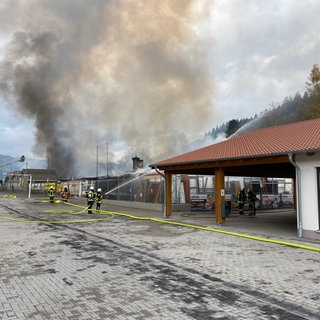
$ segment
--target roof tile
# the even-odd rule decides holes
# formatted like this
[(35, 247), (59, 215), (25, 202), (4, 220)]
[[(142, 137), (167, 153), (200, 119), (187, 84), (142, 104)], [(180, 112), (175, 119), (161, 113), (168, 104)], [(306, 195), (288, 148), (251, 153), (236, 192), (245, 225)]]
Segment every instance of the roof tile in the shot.
[(207, 161), (215, 161), (251, 157), (259, 157), (269, 155), (278, 155), (290, 153), (298, 153), (312, 151), (320, 151), (320, 118), (298, 122), (272, 127), (255, 130), (239, 136), (199, 149), (167, 159), (151, 165), (152, 167), (159, 166), (163, 166), (175, 164), (200, 162)]

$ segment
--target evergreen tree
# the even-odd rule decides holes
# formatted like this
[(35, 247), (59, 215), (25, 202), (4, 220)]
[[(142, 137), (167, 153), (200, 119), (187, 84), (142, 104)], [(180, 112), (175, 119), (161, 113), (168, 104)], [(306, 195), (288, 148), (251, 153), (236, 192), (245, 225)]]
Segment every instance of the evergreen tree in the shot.
[(306, 119), (319, 118), (320, 116), (320, 69), (318, 64), (314, 64), (308, 78), (308, 80), (306, 83), (307, 87), (308, 99), (305, 106), (304, 111), (304, 118)]
[(231, 120), (227, 123), (227, 128), (225, 134), (226, 132), (226, 137), (229, 137), (237, 131), (240, 127), (240, 121), (238, 120), (233, 119)]

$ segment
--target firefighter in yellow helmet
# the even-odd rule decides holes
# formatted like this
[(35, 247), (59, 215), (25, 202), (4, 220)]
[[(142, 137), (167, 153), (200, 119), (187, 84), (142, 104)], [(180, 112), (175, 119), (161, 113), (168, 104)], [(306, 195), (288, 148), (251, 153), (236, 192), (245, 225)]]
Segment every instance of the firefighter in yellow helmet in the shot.
[(99, 212), (100, 210), (101, 205), (102, 201), (102, 192), (101, 188), (99, 188), (97, 189), (96, 200), (96, 211)]
[(54, 201), (55, 191), (53, 186), (50, 186), (49, 191), (48, 189), (49, 200), (50, 198), (50, 203), (54, 203)]
[(92, 185), (89, 189), (88, 193), (87, 194), (87, 202), (88, 210), (88, 214), (92, 214), (92, 210), (95, 200), (96, 196), (94, 191), (94, 187)]

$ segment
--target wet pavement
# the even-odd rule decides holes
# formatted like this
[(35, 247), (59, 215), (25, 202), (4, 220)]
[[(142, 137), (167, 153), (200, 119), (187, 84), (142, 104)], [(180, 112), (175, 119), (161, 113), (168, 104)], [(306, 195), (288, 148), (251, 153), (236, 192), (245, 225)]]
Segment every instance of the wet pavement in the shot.
[[(69, 205), (61, 203), (50, 204), (42, 198), (26, 199), (0, 196), (0, 244), (1, 248), (0, 265), (0, 319), (144, 319), (320, 319), (320, 252), (281, 244), (264, 242), (258, 239), (272, 239), (320, 249), (320, 243), (297, 238), (295, 211), (291, 210), (258, 211), (256, 218), (233, 213), (224, 225), (216, 225), (214, 215), (208, 212), (174, 212), (172, 218), (162, 223), (162, 212), (113, 206), (104, 201), (101, 214), (88, 215), (84, 210), (85, 199), (72, 199)], [(248, 239), (242, 235), (252, 235), (259, 240)], [(151, 218), (155, 220), (136, 219), (137, 216)], [(169, 224), (175, 222), (196, 227)], [(107, 212), (120, 213), (112, 215)], [(215, 231), (226, 231), (226, 234)]]

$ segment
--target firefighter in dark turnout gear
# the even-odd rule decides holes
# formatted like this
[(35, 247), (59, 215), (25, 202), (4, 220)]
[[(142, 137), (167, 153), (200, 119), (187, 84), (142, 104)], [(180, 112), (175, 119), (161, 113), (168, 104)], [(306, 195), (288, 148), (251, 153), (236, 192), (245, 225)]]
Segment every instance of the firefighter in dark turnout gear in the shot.
[(69, 199), (71, 194), (70, 195), (70, 190), (69, 192), (67, 186), (64, 186), (62, 191), (61, 193), (61, 197), (62, 197), (64, 202), (67, 202), (67, 199)]
[(248, 193), (249, 210), (249, 212), (250, 210), (249, 215), (253, 215), (254, 217), (256, 215), (256, 211), (255, 202), (257, 199), (256, 194), (250, 189), (249, 188)]
[(94, 187), (92, 186), (91, 186), (87, 194), (87, 200), (88, 210), (88, 214), (92, 214), (92, 210), (95, 200), (96, 196), (94, 191)]
[(239, 214), (242, 215), (244, 214), (244, 208), (245, 202), (247, 198), (244, 187), (243, 190), (242, 188), (238, 194), (238, 206)]
[(49, 199), (50, 199), (50, 203), (54, 203), (55, 190), (54, 190), (53, 186), (51, 186), (48, 191)]
[(101, 188), (99, 188), (97, 189), (96, 200), (96, 211), (99, 212), (100, 210), (101, 205), (102, 201), (102, 195), (101, 190), (102, 192)]

